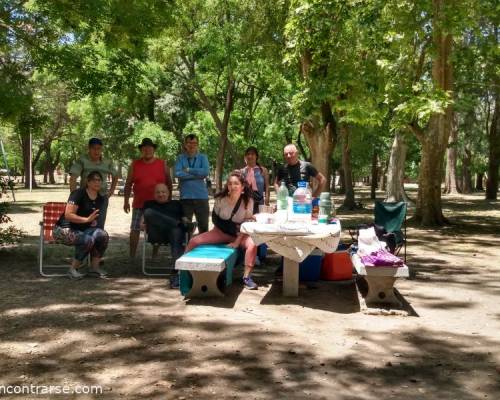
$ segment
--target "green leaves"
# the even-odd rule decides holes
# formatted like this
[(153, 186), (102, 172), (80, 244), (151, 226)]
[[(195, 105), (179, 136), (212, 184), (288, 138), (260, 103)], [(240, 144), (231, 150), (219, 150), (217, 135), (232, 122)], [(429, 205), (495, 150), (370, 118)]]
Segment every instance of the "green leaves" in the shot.
[(396, 129), (403, 129), (408, 123), (408, 121), (416, 121), (421, 128), (425, 128), (431, 116), (437, 114), (444, 114), (446, 108), (452, 103), (453, 105), (452, 94), (448, 92), (436, 91), (433, 93), (427, 93), (417, 94), (410, 97), (406, 101), (402, 102), (394, 108), (395, 116), (392, 123), (392, 127)]

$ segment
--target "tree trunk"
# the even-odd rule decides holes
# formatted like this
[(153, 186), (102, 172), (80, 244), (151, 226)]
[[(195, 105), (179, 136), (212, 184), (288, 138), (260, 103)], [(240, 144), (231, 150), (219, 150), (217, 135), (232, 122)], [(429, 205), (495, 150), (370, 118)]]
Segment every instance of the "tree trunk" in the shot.
[[(444, 225), (447, 221), (442, 212), (441, 193), (441, 183), (443, 179), (443, 161), (450, 134), (453, 114), (452, 107), (448, 105), (443, 114), (433, 114), (430, 118), (426, 132), (418, 128), (414, 122), (411, 126), (422, 146), (418, 192), (415, 217), (423, 226)], [(433, 40), (435, 51), (432, 62), (432, 77), (435, 88), (448, 92), (453, 91), (453, 68), (450, 60), (452, 52), (452, 35), (443, 29), (446, 25), (447, 17), (444, 11), (446, 0), (433, 0)]]
[[(215, 127), (219, 133), (219, 145), (216, 157), (215, 176), (216, 190), (219, 191), (222, 189), (222, 178), (224, 170), (224, 159), (228, 140), (228, 136), (230, 117), (233, 110), (234, 100), (236, 89), (236, 82), (230, 70), (227, 77), (226, 95), (222, 103), (217, 96), (210, 97), (206, 94), (201, 85), (197, 82), (196, 75), (196, 66), (195, 61), (184, 54), (180, 56), (187, 70), (187, 75), (182, 75), (193, 89), (197, 96), (199, 105), (205, 110), (209, 112), (214, 122)], [(221, 120), (218, 112), (223, 105), (223, 116)]]
[(403, 134), (397, 131), (391, 149), (387, 171), (387, 184), (385, 202), (392, 202), (409, 201), (404, 190), (404, 175), (407, 150), (407, 145)]
[(334, 150), (337, 143), (336, 121), (331, 110), (330, 104), (325, 102), (321, 107), (321, 115), (314, 115), (301, 124), (301, 131), (307, 141), (310, 151), (312, 164), (316, 167), (316, 169), (324, 175), (327, 180), (326, 187), (330, 187), (330, 165), (331, 155)]
[(345, 192), (345, 197), (343, 202), (342, 207), (346, 209), (351, 210), (355, 209), (355, 200), (353, 184), (352, 173), (351, 159), (349, 137), (349, 127), (345, 124), (341, 124), (340, 129), (340, 133), (342, 140), (342, 163), (344, 172)]
[(383, 167), (380, 174), (379, 175), (379, 181), (378, 185), (380, 189), (381, 190), (385, 192), (387, 189), (387, 173), (389, 166), (389, 160), (387, 160), (384, 164), (383, 162)]
[(330, 184), (330, 191), (331, 193), (335, 193), (336, 189), (336, 172), (338, 171), (333, 171), (332, 176), (332, 178)]
[(345, 177), (343, 168), (340, 168), (339, 171), (339, 188), (338, 193), (341, 194), (345, 194), (346, 192)]
[(376, 196), (376, 191), (378, 184), (378, 154), (376, 150), (374, 150), (372, 157), (371, 178), (371, 183), (370, 198), (375, 200)]
[(46, 159), (43, 163), (43, 183), (46, 184), (49, 182), (49, 163)]
[(477, 173), (476, 176), (475, 190), (478, 191), (484, 191), (483, 182), (484, 177), (484, 173)]
[[(29, 188), (30, 176), (29, 177), (30, 169), (30, 144), (29, 135), (20, 134), (22, 149), (23, 162), (24, 172), (24, 188)], [(35, 175), (34, 162), (32, 165), (32, 174), (31, 178), (32, 184), (32, 188), (38, 188), (35, 179)]]
[(446, 161), (445, 193), (450, 194), (458, 194), (458, 188), (457, 181), (458, 183), (457, 168), (457, 153), (458, 125), (456, 112), (453, 119), (453, 127), (450, 134), (448, 145)]
[(472, 158), (472, 153), (470, 149), (466, 146), (465, 146), (463, 155), (462, 160), (462, 193), (467, 194), (472, 193), (472, 176), (471, 172)]
[(219, 147), (217, 152), (216, 161), (215, 177), (216, 183), (216, 190), (221, 191), (223, 186), (222, 179), (224, 168), (224, 161), (228, 138), (228, 130), (231, 113), (233, 109), (235, 86), (235, 82), (232, 78), (228, 78), (228, 85), (226, 93), (226, 100), (224, 110), (224, 115), (222, 121), (220, 119), (215, 108), (209, 110), (214, 120), (216, 126), (219, 132)]
[(500, 105), (499, 103), (500, 97), (498, 93), (498, 85), (496, 88), (495, 102), (495, 106), (489, 130), (488, 141), (489, 139), (489, 149), (488, 172), (488, 179), (486, 185), (486, 200), (497, 200), (499, 180), (500, 154), (500, 131), (499, 127), (500, 123)]
[(228, 139), (227, 135), (227, 131), (219, 131), (219, 144), (217, 153), (216, 158), (216, 167), (215, 171), (216, 189), (217, 192), (221, 191), (223, 186), (222, 179), (224, 167), (224, 160), (227, 143)]
[(147, 100), (147, 106), (146, 104), (147, 110), (147, 114), (148, 120), (152, 122), (156, 122), (155, 113), (155, 100), (156, 100), (154, 92), (151, 89), (148, 93)]
[(50, 165), (48, 170), (49, 180), (50, 184), (54, 184), (56, 183), (55, 176), (55, 165)]
[(447, 222), (442, 213), (441, 192), (441, 184), (443, 176), (443, 161), (445, 148), (440, 148), (429, 141), (425, 141), (422, 145), (421, 159), (418, 183), (419, 185), (416, 214), (417, 220), (421, 221), (423, 226), (443, 225)]
[[(320, 106), (319, 110), (316, 111), (301, 124), (301, 131), (307, 141), (311, 154), (311, 161), (318, 171), (322, 173), (327, 180), (326, 187), (330, 186), (330, 163), (331, 155), (335, 148), (337, 141), (337, 121), (332, 111), (331, 103), (324, 101)], [(310, 69), (312, 61), (312, 53), (306, 50), (301, 57), (301, 62), (302, 76), (305, 81), (309, 78)]]

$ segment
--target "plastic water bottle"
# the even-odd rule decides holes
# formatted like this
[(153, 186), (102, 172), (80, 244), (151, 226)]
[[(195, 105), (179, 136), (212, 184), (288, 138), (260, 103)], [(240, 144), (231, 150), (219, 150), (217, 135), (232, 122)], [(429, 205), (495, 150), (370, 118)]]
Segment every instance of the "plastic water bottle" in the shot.
[(287, 210), (288, 204), (288, 190), (284, 181), (282, 181), (279, 189), (277, 193), (277, 210)]
[(298, 182), (298, 187), (293, 194), (292, 215), (290, 219), (297, 222), (311, 222), (312, 202), (312, 196), (311, 192), (307, 187), (307, 183), (303, 181)]

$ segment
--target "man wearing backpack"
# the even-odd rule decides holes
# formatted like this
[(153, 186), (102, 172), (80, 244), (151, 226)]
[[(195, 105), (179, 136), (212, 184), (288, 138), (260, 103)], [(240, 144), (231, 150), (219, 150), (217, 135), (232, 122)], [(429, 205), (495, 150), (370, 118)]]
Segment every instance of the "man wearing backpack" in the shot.
[[(101, 139), (93, 137), (88, 141), (88, 153), (81, 156), (74, 162), (70, 169), (70, 179), (69, 183), (71, 192), (77, 189), (77, 178), (80, 177), (80, 187), (85, 187), (88, 174), (93, 171), (98, 171), (103, 177), (99, 194), (105, 198), (99, 213), (99, 223), (104, 227), (109, 200), (115, 190), (118, 179), (118, 171), (112, 162), (102, 157), (103, 149), (103, 143)], [(111, 186), (108, 191), (108, 186), (107, 182), (108, 174), (112, 176)]]

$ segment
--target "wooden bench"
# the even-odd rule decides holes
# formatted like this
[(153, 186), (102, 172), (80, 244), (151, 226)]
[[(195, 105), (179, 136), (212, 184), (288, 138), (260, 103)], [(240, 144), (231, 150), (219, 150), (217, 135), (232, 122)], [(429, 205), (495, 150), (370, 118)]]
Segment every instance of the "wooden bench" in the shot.
[(225, 245), (211, 245), (201, 245), (193, 249), (176, 260), (175, 269), (180, 271), (180, 288), (181, 294), (187, 297), (199, 297), (224, 296), (217, 284), (221, 273), (225, 273), (225, 287), (231, 285), (233, 280), (233, 270), (238, 258), (238, 250), (229, 247)]
[(397, 278), (404, 278), (409, 277), (409, 271), (406, 265), (397, 268), (393, 267), (382, 267), (378, 266), (374, 267), (365, 266), (357, 254), (353, 254), (351, 258), (353, 265), (359, 276), (363, 276), (368, 284), (368, 292), (365, 301), (367, 304), (374, 303), (381, 303), (393, 305), (401, 307), (401, 303), (395, 295), (394, 288), (394, 284)]

